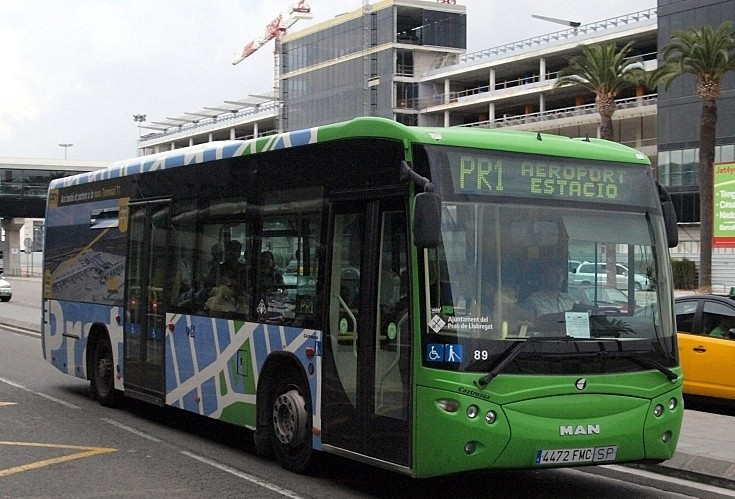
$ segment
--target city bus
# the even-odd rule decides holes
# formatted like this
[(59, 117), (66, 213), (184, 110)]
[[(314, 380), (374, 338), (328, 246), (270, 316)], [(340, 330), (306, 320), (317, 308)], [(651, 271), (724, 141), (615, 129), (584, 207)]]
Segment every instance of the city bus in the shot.
[[(44, 358), (60, 371), (89, 381), (91, 393), (102, 405), (113, 406), (126, 396), (252, 429), (256, 450), (294, 472), (309, 472), (326, 452), (418, 477), (491, 469), (532, 469), (665, 460), (673, 456), (683, 418), (682, 377), (678, 361), (668, 247), (676, 244), (676, 219), (669, 195), (657, 184), (646, 155), (609, 141), (505, 130), (408, 127), (386, 119), (367, 117), (260, 138), (206, 143), (114, 163), (105, 169), (54, 180), (49, 188), (45, 230), (42, 336)], [(628, 299), (627, 306), (610, 306), (593, 293), (586, 303), (568, 302), (569, 260), (604, 262), (613, 258), (630, 270), (614, 283)], [(544, 291), (561, 309), (538, 314), (530, 303)], [(634, 275), (643, 274), (655, 285), (646, 290), (635, 289)]]

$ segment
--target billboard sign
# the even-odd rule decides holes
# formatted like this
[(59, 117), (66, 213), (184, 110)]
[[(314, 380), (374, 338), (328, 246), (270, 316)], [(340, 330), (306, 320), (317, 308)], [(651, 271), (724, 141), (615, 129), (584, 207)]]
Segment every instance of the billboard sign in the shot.
[(735, 247), (735, 162), (730, 162), (726, 163), (716, 163), (713, 165), (714, 171), (713, 243), (713, 247)]

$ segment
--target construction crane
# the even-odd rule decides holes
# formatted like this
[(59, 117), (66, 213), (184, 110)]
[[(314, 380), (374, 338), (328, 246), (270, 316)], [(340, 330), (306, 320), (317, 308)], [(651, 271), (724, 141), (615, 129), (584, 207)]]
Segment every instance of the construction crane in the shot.
[[(251, 55), (271, 40), (275, 40), (274, 59), (274, 100), (280, 101), (280, 40), (282, 36), (286, 34), (287, 30), (299, 20), (305, 20), (312, 19), (311, 9), (306, 0), (301, 0), (290, 7), (289, 13), (289, 17), (284, 20), (282, 12), (266, 26), (263, 35), (259, 38), (251, 41), (245, 45), (240, 54), (236, 54), (232, 64), (236, 65)], [(279, 101), (278, 110), (279, 131), (283, 131), (280, 113), (281, 106)]]
[(540, 15), (532, 14), (531, 17), (551, 22), (568, 26), (572, 27), (574, 30), (576, 36), (578, 26), (581, 26), (581, 22), (574, 21), (570, 21), (562, 19), (544, 16)]
[(268, 42), (274, 39), (278, 42), (288, 29), (299, 20), (304, 19), (312, 19), (311, 9), (306, 0), (300, 0), (298, 3), (290, 7), (289, 17), (284, 21), (282, 12), (266, 26), (263, 36), (246, 44), (240, 54), (235, 56), (232, 64), (236, 65), (251, 55)]

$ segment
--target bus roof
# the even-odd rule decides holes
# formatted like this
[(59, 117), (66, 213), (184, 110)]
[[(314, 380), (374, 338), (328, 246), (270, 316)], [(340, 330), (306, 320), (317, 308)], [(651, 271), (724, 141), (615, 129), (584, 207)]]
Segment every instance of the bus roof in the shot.
[(343, 139), (358, 138), (382, 138), (403, 141), (407, 144), (426, 144), (446, 146), (456, 146), (595, 160), (613, 161), (646, 165), (651, 164), (645, 155), (629, 147), (613, 142), (593, 138), (576, 139), (555, 135), (524, 131), (458, 127), (448, 128), (415, 127), (407, 126), (385, 118), (361, 117), (349, 121), (247, 140), (234, 140), (210, 142), (188, 147), (114, 162), (107, 168), (53, 180), (49, 188), (58, 188), (142, 173), (230, 158)]

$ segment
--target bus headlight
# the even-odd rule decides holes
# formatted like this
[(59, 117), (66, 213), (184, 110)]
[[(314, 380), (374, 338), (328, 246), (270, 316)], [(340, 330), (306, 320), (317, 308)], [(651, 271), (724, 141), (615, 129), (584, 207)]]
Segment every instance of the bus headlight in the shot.
[(439, 399), (437, 402), (439, 407), (443, 410), (450, 413), (456, 413), (459, 408), (459, 402), (455, 400), (451, 399)]
[(677, 399), (672, 397), (673, 398), (669, 399), (668, 406), (669, 410), (673, 410), (677, 407), (678, 403)]
[(497, 414), (493, 411), (491, 410), (486, 413), (485, 418), (486, 423), (491, 424), (495, 423), (497, 419)]
[(660, 417), (663, 413), (664, 407), (663, 409), (663, 405), (659, 404), (656, 404), (655, 408), (654, 406), (654, 414), (656, 417)]
[(479, 411), (479, 408), (475, 405), (470, 405), (467, 409), (467, 415), (470, 419), (474, 419), (478, 415)]

